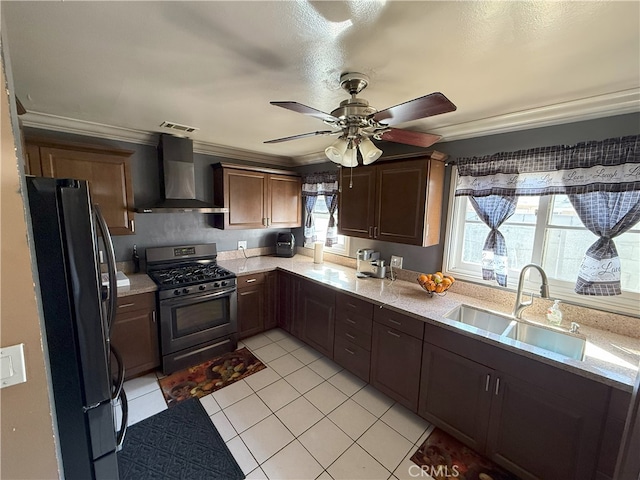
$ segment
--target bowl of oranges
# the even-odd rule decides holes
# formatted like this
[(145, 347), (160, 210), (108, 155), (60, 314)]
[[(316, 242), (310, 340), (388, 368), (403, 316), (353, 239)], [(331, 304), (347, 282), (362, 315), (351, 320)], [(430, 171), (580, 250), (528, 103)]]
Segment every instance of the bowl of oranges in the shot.
[(418, 282), (421, 287), (430, 294), (444, 295), (446, 292), (455, 281), (455, 279), (451, 276), (446, 276), (441, 273), (443, 272), (436, 272), (432, 274), (420, 274), (417, 279)]

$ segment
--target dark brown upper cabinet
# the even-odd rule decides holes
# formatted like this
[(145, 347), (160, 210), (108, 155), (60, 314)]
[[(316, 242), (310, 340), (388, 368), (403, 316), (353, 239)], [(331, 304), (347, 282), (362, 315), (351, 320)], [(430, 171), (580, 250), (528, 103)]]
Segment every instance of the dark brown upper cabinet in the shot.
[(99, 205), (112, 235), (135, 234), (133, 186), (129, 163), (132, 151), (115, 149), (100, 146), (70, 143), (63, 143), (33, 138), (26, 138), (26, 161), (28, 173), (38, 176), (57, 178), (69, 178), (88, 181), (92, 202)]
[(437, 245), (440, 241), (440, 228), (445, 167), (443, 161), (428, 157), (408, 160), (389, 161), (369, 166), (364, 166), (353, 169), (343, 169), (341, 177), (338, 223), (338, 232), (343, 235), (406, 244), (426, 246)]
[(214, 171), (214, 204), (229, 208), (229, 213), (214, 216), (214, 227), (224, 229), (294, 228), (301, 226), (302, 212), (301, 185), (301, 178), (293, 172), (249, 167), (238, 165), (217, 163), (213, 165)]

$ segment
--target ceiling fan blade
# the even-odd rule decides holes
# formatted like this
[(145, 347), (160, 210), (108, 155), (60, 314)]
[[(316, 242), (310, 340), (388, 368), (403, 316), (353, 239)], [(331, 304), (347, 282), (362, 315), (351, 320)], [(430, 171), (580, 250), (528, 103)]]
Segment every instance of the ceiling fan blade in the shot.
[(337, 118), (329, 114), (296, 102), (288, 101), (272, 101), (271, 104), (277, 106), (310, 116), (325, 121), (333, 122), (338, 120)]
[(426, 148), (434, 144), (442, 138), (442, 136), (433, 134), (391, 128), (383, 133), (381, 137), (382, 140), (411, 145)]
[(286, 137), (265, 141), (262, 143), (277, 143), (309, 137), (316, 136), (324, 136), (340, 134), (343, 132), (341, 131), (318, 131), (302, 134)]
[(380, 111), (373, 115), (374, 120), (390, 125), (394, 125), (400, 123), (419, 119), (453, 111), (458, 108), (445, 96), (441, 92), (437, 92), (411, 100), (401, 104)]

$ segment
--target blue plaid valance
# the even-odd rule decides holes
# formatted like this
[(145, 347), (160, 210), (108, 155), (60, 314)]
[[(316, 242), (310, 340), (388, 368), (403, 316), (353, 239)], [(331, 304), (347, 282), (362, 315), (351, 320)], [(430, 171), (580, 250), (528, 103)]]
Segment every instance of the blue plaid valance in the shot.
[(557, 146), (536, 148), (512, 152), (505, 152), (479, 157), (461, 158), (456, 161), (459, 176), (455, 196), (475, 196), (504, 195), (513, 196), (563, 194), (576, 194), (594, 192), (619, 192), (640, 190), (640, 135), (635, 135), (604, 140), (584, 142), (571, 146)]

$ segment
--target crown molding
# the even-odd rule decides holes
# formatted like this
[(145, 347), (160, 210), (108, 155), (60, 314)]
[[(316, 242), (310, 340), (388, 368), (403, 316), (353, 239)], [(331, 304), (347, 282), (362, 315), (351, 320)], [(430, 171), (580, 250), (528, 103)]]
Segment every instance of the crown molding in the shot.
[(441, 143), (451, 141), (531, 129), (631, 113), (640, 112), (640, 89), (636, 88), (552, 105), (548, 106), (525, 110), (483, 119), (433, 129), (430, 133), (442, 135)]
[[(74, 119), (45, 113), (29, 111), (21, 117), (24, 126), (41, 129), (74, 134), (145, 145), (157, 146), (160, 132), (151, 132)], [(295, 166), (290, 157), (276, 156), (228, 147), (201, 141), (194, 140), (193, 144), (195, 153), (221, 157), (225, 159), (231, 159), (290, 167)]]
[[(431, 133), (437, 134), (443, 137), (439, 143), (485, 136), (588, 120), (623, 114), (640, 112), (640, 87), (617, 92), (580, 99), (532, 109), (524, 110), (468, 122), (432, 129)], [(24, 126), (103, 138), (145, 145), (157, 145), (159, 132), (150, 132), (85, 121), (38, 112), (28, 112), (21, 117)], [(194, 140), (194, 152), (231, 159), (289, 167), (300, 166), (326, 162), (326, 157), (323, 151), (295, 157), (277, 156), (250, 151)]]

